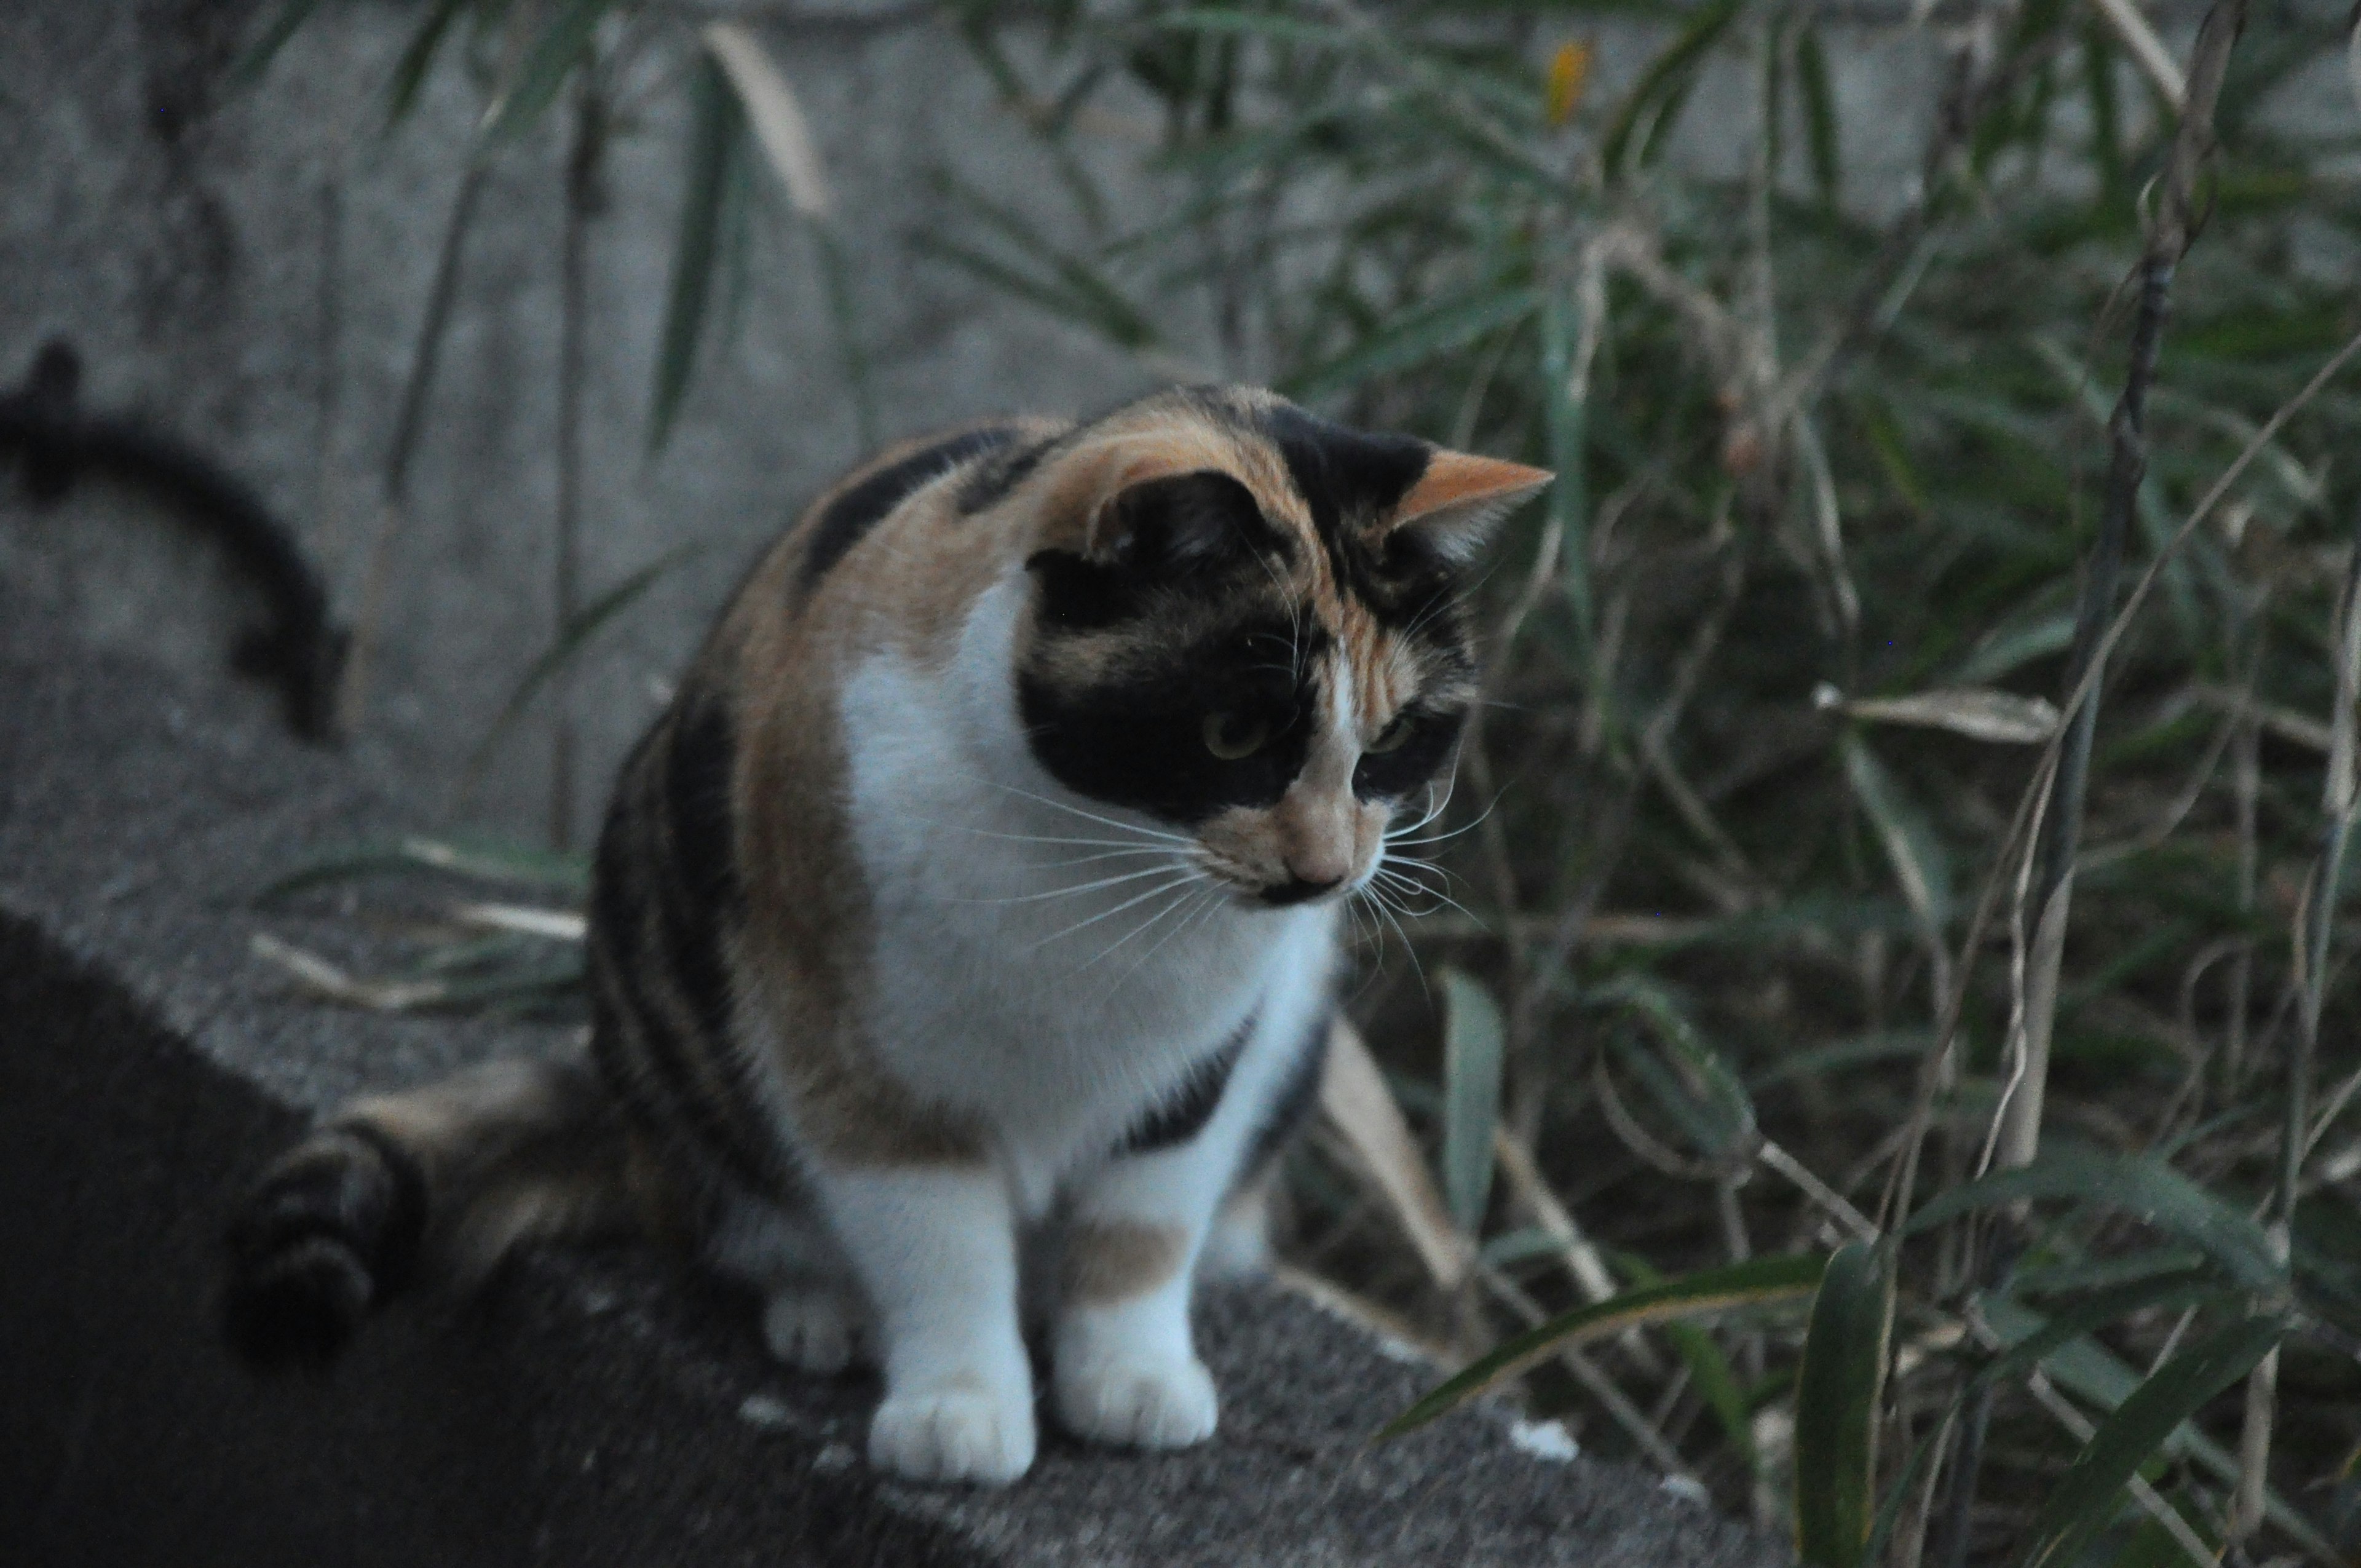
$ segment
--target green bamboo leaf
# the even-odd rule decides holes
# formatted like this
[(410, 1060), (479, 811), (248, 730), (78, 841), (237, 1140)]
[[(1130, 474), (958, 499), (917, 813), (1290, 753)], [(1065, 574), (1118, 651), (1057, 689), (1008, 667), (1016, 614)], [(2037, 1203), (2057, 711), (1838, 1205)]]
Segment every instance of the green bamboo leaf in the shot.
[(2116, 56), (2103, 21), (2093, 15), (2083, 24), (2081, 45), (2090, 113), (2092, 154), (2101, 175), (2100, 199), (2104, 207), (2118, 211), (2125, 188), (2125, 166), (2119, 100), (2114, 77)]
[(598, 632), (674, 568), (703, 551), (703, 545), (679, 546), (628, 576), (578, 610), (519, 679), (462, 769), (456, 793), (462, 800), (471, 795), (492, 754), (540, 691), (579, 655)]
[(1920, 1058), (1932, 1048), (1937, 1037), (1930, 1030), (1877, 1032), (1834, 1041), (1807, 1049), (1782, 1055), (1747, 1078), (1749, 1091), (1757, 1092), (1778, 1083), (1876, 1064)]
[(2286, 1287), (2286, 1268), (2277, 1261), (2259, 1226), (2251, 1219), (2173, 1169), (2147, 1158), (2063, 1146), (2048, 1150), (2028, 1166), (1994, 1172), (1938, 1196), (1914, 1214), (1899, 1232), (1905, 1236), (1921, 1234), (1971, 1211), (2032, 1199), (2063, 1199), (2103, 1204), (2128, 1212), (2147, 1223), (2200, 1249), (2250, 1290), (2275, 1291)]
[(1855, 797), (1875, 828), (1905, 896), (1928, 938), (1938, 938), (1949, 922), (1952, 899), (1948, 854), (1930, 820), (1856, 731), (1845, 734), (1841, 747), (1846, 773)]
[(1462, 1233), (1470, 1236), (1479, 1234), (1494, 1171), (1493, 1143), (1499, 1119), (1504, 1033), (1501, 1015), (1487, 987), (1460, 970), (1446, 968), (1440, 975), (1444, 995), (1444, 1109), (1442, 1177), (1447, 1204)]
[(233, 86), (242, 88), (259, 79), (285, 46), (318, 7), (319, 0), (285, 0), (269, 24), (231, 69), (230, 80)]
[(963, 267), (985, 280), (1091, 329), (1124, 347), (1136, 351), (1157, 346), (1162, 335), (1153, 320), (1089, 261), (1060, 249), (1043, 237), (1038, 223), (955, 181), (946, 185), (947, 194), (1016, 251), (1049, 270), (1050, 280), (1020, 270), (962, 243), (932, 234), (918, 236), (917, 248)]
[(1352, 31), (1340, 27), (1307, 21), (1277, 12), (1248, 11), (1217, 7), (1203, 7), (1175, 12), (1156, 17), (1152, 26), (1166, 30), (1217, 35), (1263, 37), (1284, 42), (1309, 44), (1341, 49), (1357, 48), (1359, 41)]
[(1982, 685), (2004, 676), (2027, 663), (2061, 652), (2070, 645), (2073, 632), (2073, 615), (2062, 612), (2047, 615), (2022, 626), (2005, 630), (1987, 639), (1953, 671), (1948, 679), (1959, 685)]
[(1290, 398), (1309, 401), (1355, 387), (1370, 378), (1422, 364), (1495, 331), (1520, 323), (1538, 307), (1538, 298), (1530, 287), (1488, 283), (1402, 315), (1337, 356), (1280, 381), (1278, 389)]
[(395, 839), (330, 848), (299, 861), (252, 896), (261, 905), (308, 889), (383, 874), (434, 871), (481, 882), (535, 886), (578, 897), (588, 892), (589, 874), (588, 857), (535, 850), (495, 840), (453, 837), (410, 836)]
[(387, 124), (400, 124), (414, 105), (444, 36), (468, 0), (433, 0), (395, 66), (390, 82), (387, 98)]
[(1660, 1326), (1690, 1373), (1690, 1387), (1712, 1410), (1731, 1450), (1751, 1475), (1758, 1464), (1750, 1420), (1748, 1401), (1726, 1354), (1707, 1331), (1685, 1321), (1670, 1321)]
[[(1694, 14), (1679, 36), (1650, 63), (1612, 119), (1601, 147), (1601, 163), (1610, 179), (1620, 178), (1632, 137), (1646, 111), (1663, 102), (1670, 104), (1684, 96), (1695, 67), (1742, 12), (1746, 0), (1712, 0)], [(1661, 138), (1666, 120), (1676, 117), (1676, 110), (1667, 108), (1652, 129), (1651, 140)]]
[(544, 25), (527, 51), (515, 78), (489, 112), (490, 135), (495, 140), (514, 137), (529, 127), (555, 101), (566, 79), (582, 61), (591, 46), (597, 27), (616, 0), (559, 0), (555, 12)]
[(1882, 1244), (1855, 1241), (1830, 1257), (1812, 1310), (1797, 1385), (1795, 1440), (1795, 1499), (1798, 1556), (1806, 1568), (1859, 1568), (1872, 1524), (1878, 1424), (1893, 1315), (1894, 1284), (1889, 1250)]
[(1605, 1301), (1568, 1311), (1506, 1342), (1427, 1394), (1378, 1433), (1377, 1442), (1392, 1438), (1423, 1424), (1549, 1355), (1634, 1327), (1782, 1303), (1808, 1296), (1817, 1288), (1827, 1259), (1811, 1254), (1762, 1257), (1627, 1291)]
[(746, 156), (743, 111), (719, 66), (707, 54), (699, 53), (690, 84), (691, 122), (681, 211), (651, 407), (648, 443), (651, 453), (660, 451), (668, 439), (692, 372), (708, 311), (734, 167)]
[(2104, 1420), (2066, 1473), (2053, 1485), (2031, 1533), (2031, 1545), (2021, 1561), (2029, 1568), (2073, 1562), (2084, 1546), (2114, 1519), (2117, 1492), (2202, 1406), (2248, 1374), (2282, 1338), (2285, 1327), (2277, 1318), (2259, 1316), (2235, 1322), (2165, 1363)]
[(1817, 27), (1806, 27), (1796, 40), (1796, 61), (1806, 123), (1807, 144), (1817, 192), (1824, 205), (1834, 207), (1839, 200), (1841, 175), (1839, 133), (1827, 63)]
[(2201, 1267), (2158, 1276), (2081, 1294), (2044, 1307), (2039, 1328), (2012, 1342), (1976, 1374), (1978, 1383), (2002, 1382), (2040, 1365), (2102, 1328), (2136, 1311), (2233, 1303), (2241, 1294), (2210, 1268)]
[(1591, 641), (1592, 601), (1588, 537), (1587, 446), (1588, 398), (1575, 396), (1573, 348), (1578, 327), (1575, 309), (1561, 290), (1552, 290), (1546, 301), (1542, 320), (1541, 394), (1543, 402), (1549, 463), (1557, 477), (1545, 501), (1554, 521), (1562, 528), (1559, 573), (1575, 620), (1577, 646), (1587, 648)]
[(1664, 1047), (1673, 1067), (1671, 1074), (1651, 1060), (1644, 1047), (1634, 1041), (1624, 1045), (1625, 1058), (1708, 1158), (1724, 1158), (1743, 1151), (1750, 1158), (1759, 1120), (1743, 1082), (1719, 1052), (1699, 1033), (1677, 997), (1657, 982), (1642, 975), (1627, 975), (1590, 990), (1587, 1000), (1623, 1005), (1649, 1024), (1649, 1037)]

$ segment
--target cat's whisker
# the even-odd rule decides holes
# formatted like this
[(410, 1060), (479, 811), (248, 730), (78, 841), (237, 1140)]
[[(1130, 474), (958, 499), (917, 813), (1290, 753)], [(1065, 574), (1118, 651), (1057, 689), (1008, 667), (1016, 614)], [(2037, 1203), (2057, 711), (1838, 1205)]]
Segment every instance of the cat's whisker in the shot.
[(967, 782), (982, 784), (1125, 833), (1132, 834), (1143, 839), (1154, 839), (1185, 845), (1192, 840), (1188, 835), (1147, 828), (1094, 813), (1049, 797), (997, 781), (983, 779), (971, 779)]
[(1392, 909), (1383, 899), (1373, 895), (1371, 901), (1374, 908), (1393, 928), (1420, 983), (1422, 995), (1432, 1002), (1432, 992), (1423, 971), (1422, 963), (1410, 937)]
[[(1170, 908), (1189, 910), (1181, 919), (1139, 956), (1108, 991), (1106, 996), (1110, 998), (1163, 947), (1200, 922), (1204, 915), (1219, 904), (1223, 891), (1219, 883), (1208, 879), (1204, 887), (1178, 901)], [(1159, 921), (1172, 910), (1168, 908), (1155, 918)], [(1191, 908), (1191, 899), (1197, 901)]]
[[(1171, 900), (1077, 969), (1076, 976), (1096, 965), (1167, 918), (1177, 910), (1187, 906), (1194, 895), (1194, 890), (1191, 890)], [(1123, 981), (1119, 979), (1100, 1000), (1111, 997)]]
[(1170, 862), (1159, 865), (1065, 887), (994, 898), (949, 899), (948, 903), (972, 905), (1000, 905), (1020, 904), (1072, 896), (1139, 881), (1147, 877), (1168, 874), (1176, 868)]
[[(1399, 871), (1389, 871), (1388, 874), (1399, 878), (1422, 895), (1437, 900), (1440, 904), (1456, 911), (1475, 924), (1478, 928), (1489, 932), (1490, 927), (1485, 920), (1444, 891), (1420, 882)], [(1423, 862), (1410, 862), (1441, 873), (1441, 868), (1427, 865)]]
[(1036, 951), (1099, 922), (1134, 907), (1148, 899), (1186, 884), (1202, 874), (1193, 868), (1184, 868), (1173, 879), (1037, 941), (1027, 950)]

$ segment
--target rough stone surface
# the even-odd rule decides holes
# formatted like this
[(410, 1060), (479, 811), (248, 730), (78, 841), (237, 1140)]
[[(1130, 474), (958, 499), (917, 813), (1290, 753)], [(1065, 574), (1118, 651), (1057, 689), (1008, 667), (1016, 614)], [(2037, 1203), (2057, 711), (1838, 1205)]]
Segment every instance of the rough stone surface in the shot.
[(313, 851), (400, 826), (341, 759), (286, 740), (264, 716), (229, 711), (145, 664), (86, 650), (0, 582), (0, 1561), (190, 1564), (436, 1563), (1582, 1564), (1587, 1568), (1769, 1568), (1778, 1551), (1627, 1467), (1537, 1459), (1513, 1444), (1500, 1411), (1469, 1411), (1374, 1451), (1363, 1441), (1431, 1377), (1301, 1301), (1262, 1286), (1215, 1289), (1202, 1304), (1202, 1342), (1225, 1397), (1221, 1432), (1202, 1449), (1152, 1458), (1095, 1451), (1051, 1434), (1034, 1475), (1004, 1494), (882, 1484), (858, 1459), (874, 1383), (793, 1376), (764, 1360), (751, 1302), (637, 1249), (527, 1257), (472, 1305), (404, 1305), (385, 1315), (327, 1379), (256, 1385), (232, 1366), (211, 1329), (214, 1236), (236, 1189), (316, 1111), (362, 1085), (408, 1081), (489, 1052), (544, 1048), (553, 1032), (448, 1019), (365, 1015), (302, 1000), (247, 950), (257, 932), (368, 960), (371, 943), (331, 905), (258, 913), (252, 893)]

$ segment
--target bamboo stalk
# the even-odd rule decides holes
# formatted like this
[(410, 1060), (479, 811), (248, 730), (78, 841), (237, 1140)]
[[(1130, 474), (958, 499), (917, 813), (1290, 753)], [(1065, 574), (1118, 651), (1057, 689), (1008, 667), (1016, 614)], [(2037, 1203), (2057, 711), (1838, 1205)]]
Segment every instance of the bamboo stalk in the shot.
[[(2215, 0), (2201, 27), (2191, 55), (2188, 104), (2161, 181), (2159, 203), (2137, 268), (2138, 300), (2123, 389), (2110, 421), (2110, 459), (2099, 530), (2080, 599), (2064, 685), (2069, 726), (2031, 846), (2030, 889), (2035, 925), (2018, 1004), (2016, 1080), (1999, 1113), (1993, 1162), (2002, 1168), (2029, 1165), (2038, 1150), (2059, 981), (2093, 741), (2125, 551), (2147, 465), (2146, 409), (2179, 265), (2196, 235), (2195, 183), (2213, 148), (2213, 117), (2231, 50), (2244, 27), (2247, 0)], [(1948, 1486), (1944, 1563), (1963, 1566), (1993, 1395), (1987, 1387), (1971, 1401)], [(1985, 1290), (2004, 1289), (2026, 1242), (2025, 1215), (2020, 1210), (1996, 1219), (1979, 1271)]]

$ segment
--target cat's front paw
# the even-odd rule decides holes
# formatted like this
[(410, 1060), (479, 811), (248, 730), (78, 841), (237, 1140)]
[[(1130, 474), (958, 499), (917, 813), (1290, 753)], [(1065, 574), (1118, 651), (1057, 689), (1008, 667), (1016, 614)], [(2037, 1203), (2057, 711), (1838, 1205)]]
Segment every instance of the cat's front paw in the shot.
[(1216, 1430), (1218, 1400), (1213, 1381), (1202, 1362), (1191, 1355), (1145, 1361), (1109, 1360), (1088, 1362), (1070, 1371), (1060, 1366), (1055, 1394), (1060, 1420), (1071, 1431), (1102, 1442), (1151, 1448), (1178, 1448), (1203, 1442)]
[(998, 1392), (970, 1383), (889, 1394), (873, 1419), (869, 1439), (869, 1461), (875, 1467), (916, 1480), (972, 1482), (993, 1486), (1012, 1484), (1030, 1468), (1037, 1448), (1036, 1424), (1029, 1393)]

